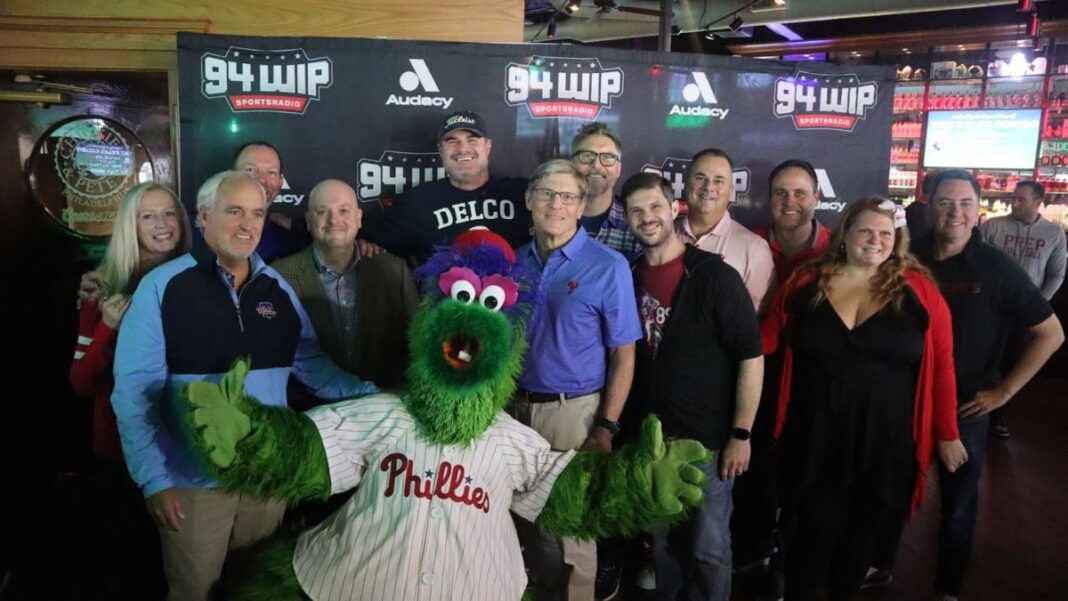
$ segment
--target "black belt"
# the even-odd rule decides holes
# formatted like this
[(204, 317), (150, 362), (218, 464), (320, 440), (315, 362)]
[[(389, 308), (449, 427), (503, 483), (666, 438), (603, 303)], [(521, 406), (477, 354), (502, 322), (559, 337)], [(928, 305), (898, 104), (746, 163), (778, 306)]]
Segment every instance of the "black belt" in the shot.
[(521, 389), (517, 389), (517, 394), (531, 403), (541, 403), (563, 401), (594, 394), (599, 392), (599, 390), (579, 393), (552, 393), (534, 392)]

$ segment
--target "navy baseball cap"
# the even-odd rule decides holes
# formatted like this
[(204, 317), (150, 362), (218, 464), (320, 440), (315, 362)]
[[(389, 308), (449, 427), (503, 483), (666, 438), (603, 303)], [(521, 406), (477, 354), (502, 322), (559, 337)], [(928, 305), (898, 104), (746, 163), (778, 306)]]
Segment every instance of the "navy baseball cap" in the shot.
[(487, 137), (487, 130), (485, 123), (479, 115), (473, 112), (467, 111), (461, 111), (450, 114), (446, 117), (438, 131), (438, 135), (439, 141), (451, 132), (458, 130), (468, 130), (473, 132), (482, 137)]

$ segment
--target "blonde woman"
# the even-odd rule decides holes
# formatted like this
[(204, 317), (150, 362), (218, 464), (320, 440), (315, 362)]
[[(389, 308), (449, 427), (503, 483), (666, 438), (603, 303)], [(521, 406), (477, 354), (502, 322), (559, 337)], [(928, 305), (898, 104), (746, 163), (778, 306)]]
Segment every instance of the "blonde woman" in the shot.
[(800, 268), (777, 293), (762, 327), (765, 354), (785, 346), (776, 434), (781, 444), (782, 533), (785, 552), (785, 590), (787, 600), (827, 599), (831, 601), (853, 599), (864, 577), (883, 517), (911, 500), (913, 510), (921, 500), (933, 450), (952, 472), (967, 460), (956, 425), (956, 394), (949, 309), (927, 271), (908, 253), (908, 235), (903, 210), (888, 199), (868, 198), (850, 205), (833, 231), (827, 249), (820, 258)]
[(70, 372), (70, 383), (77, 394), (93, 399), (93, 455), (101, 461), (122, 464), (123, 460), (115, 418), (110, 401), (113, 386), (112, 371), (117, 334), (131, 297), (141, 277), (156, 266), (187, 252), (191, 243), (190, 227), (185, 213), (175, 195), (168, 187), (154, 183), (143, 183), (132, 188), (120, 202), (112, 235), (103, 260), (95, 271), (98, 287), (96, 297), (81, 299), (78, 339)]

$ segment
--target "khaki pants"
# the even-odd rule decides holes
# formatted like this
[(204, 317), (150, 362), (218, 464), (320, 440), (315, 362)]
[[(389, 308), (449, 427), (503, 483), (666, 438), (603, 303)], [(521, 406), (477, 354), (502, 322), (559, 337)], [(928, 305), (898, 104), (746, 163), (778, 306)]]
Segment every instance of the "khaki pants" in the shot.
[(266, 501), (217, 489), (183, 489), (178, 489), (185, 518), (177, 532), (165, 527), (159, 528), (164, 570), (168, 583), (168, 601), (204, 601), (211, 598), (211, 590), (219, 579), (228, 551), (251, 545), (271, 535), (280, 523), (285, 510), (285, 503), (281, 501)]
[[(515, 516), (517, 531), (524, 550), (524, 558), (538, 601), (593, 601), (597, 566), (596, 545), (595, 541), (579, 541), (570, 537), (556, 537), (542, 532), (533, 524)], [(510, 411), (518, 421), (531, 427), (545, 438), (555, 451), (577, 449), (587, 438), (600, 405), (600, 393), (593, 394), (562, 401), (531, 403), (518, 395), (511, 400)]]

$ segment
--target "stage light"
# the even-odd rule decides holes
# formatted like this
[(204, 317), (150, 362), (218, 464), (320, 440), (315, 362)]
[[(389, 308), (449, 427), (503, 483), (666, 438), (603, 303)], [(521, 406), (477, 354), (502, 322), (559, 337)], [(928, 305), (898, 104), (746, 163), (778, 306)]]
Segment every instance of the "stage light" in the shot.
[(547, 28), (547, 39), (554, 39), (556, 35), (557, 31), (557, 23), (556, 16), (554, 13), (550, 18)]
[(732, 32), (736, 32), (744, 26), (744, 20), (740, 16), (736, 16), (729, 24), (729, 28)]
[(566, 6), (565, 10), (570, 14), (577, 12), (580, 8), (581, 0), (569, 0)]
[(1034, 0), (1019, 0), (1016, 12), (1030, 12), (1034, 7)]
[(1039, 53), (1044, 52), (1044, 39), (1040, 37), (1034, 38), (1032, 48), (1034, 52)]

